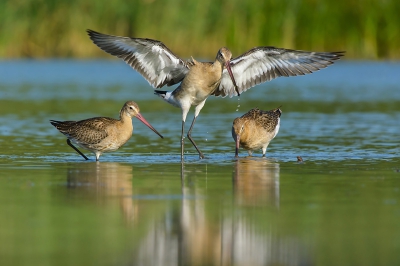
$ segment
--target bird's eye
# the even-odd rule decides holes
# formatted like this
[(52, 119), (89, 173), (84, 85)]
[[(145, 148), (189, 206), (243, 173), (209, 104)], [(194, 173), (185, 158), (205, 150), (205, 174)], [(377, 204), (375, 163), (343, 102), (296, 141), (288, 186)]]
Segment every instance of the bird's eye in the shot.
[(132, 106), (129, 106), (129, 109), (132, 110), (133, 110)]

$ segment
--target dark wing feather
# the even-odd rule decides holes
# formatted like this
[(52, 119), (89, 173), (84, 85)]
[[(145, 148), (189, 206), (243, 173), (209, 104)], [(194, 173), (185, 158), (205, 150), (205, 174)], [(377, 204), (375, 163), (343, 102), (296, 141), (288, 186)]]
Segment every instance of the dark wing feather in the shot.
[(97, 117), (79, 121), (60, 121), (50, 120), (50, 123), (59, 130), (59, 131), (70, 139), (78, 143), (82, 143), (86, 145), (95, 144), (100, 142), (109, 135), (106, 129), (110, 122), (109, 120), (115, 120), (115, 119), (103, 117)]
[(269, 132), (271, 132), (275, 130), (276, 126), (277, 126), (282, 112), (281, 111), (279, 108), (276, 108), (276, 109), (265, 111), (260, 110), (260, 112), (259, 119), (256, 120), (260, 125), (261, 126)]
[(266, 111), (261, 110), (257, 108), (252, 109), (241, 117), (250, 121), (254, 121), (258, 127), (261, 127), (265, 129), (269, 132), (273, 132), (278, 124), (282, 111), (278, 108), (272, 110)]
[[(285, 77), (309, 74), (333, 64), (335, 60), (337, 60), (344, 55), (344, 52), (312, 52), (279, 48), (271, 47), (257, 47), (252, 49), (240, 56), (231, 60), (230, 65), (240, 93), (245, 91), (252, 87), (264, 82), (283, 76)], [(223, 72), (220, 85), (213, 94), (216, 96), (236, 96), (237, 94), (226, 68)]]
[(155, 88), (160, 88), (166, 85), (171, 86), (181, 81), (185, 76), (189, 69), (187, 63), (173, 54), (162, 42), (150, 39), (123, 37), (103, 34), (92, 30), (87, 30), (91, 40), (101, 49), (108, 53), (124, 60), (129, 65), (138, 72)]

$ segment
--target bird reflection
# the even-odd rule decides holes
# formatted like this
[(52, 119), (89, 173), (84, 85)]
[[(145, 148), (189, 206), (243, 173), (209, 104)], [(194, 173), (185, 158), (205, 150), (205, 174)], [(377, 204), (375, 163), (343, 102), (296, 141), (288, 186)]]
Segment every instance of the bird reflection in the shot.
[(92, 163), (74, 164), (68, 169), (67, 176), (67, 186), (71, 195), (83, 197), (98, 204), (108, 204), (108, 202), (118, 198), (119, 202), (125, 221), (129, 223), (134, 221), (134, 218), (137, 217), (138, 208), (132, 199), (132, 166), (122, 164), (113, 162), (96, 162)]
[(240, 158), (236, 161), (235, 166), (233, 180), (236, 204), (243, 206), (254, 206), (271, 205), (279, 208), (279, 170), (280, 172), (279, 164), (264, 158)]
[[(135, 254), (136, 262), (140, 261), (139, 265), (310, 265), (314, 264), (309, 259), (309, 248), (301, 240), (294, 236), (278, 233), (279, 226), (273, 221), (264, 221), (268, 226), (262, 226), (244, 213), (254, 206), (279, 205), (279, 164), (265, 159), (260, 160), (248, 159), (238, 159), (234, 164), (234, 180), (232, 189), (235, 201), (231, 201), (228, 192), (226, 200), (220, 202), (216, 200), (225, 198), (214, 194), (204, 185), (204, 181), (214, 174), (208, 171), (207, 165), (181, 165), (181, 188), (182, 198), (178, 204), (171, 206), (161, 220), (151, 222), (146, 236), (141, 242)], [(229, 182), (230, 176), (225, 180)]]
[[(180, 259), (183, 265), (208, 265), (212, 264), (220, 258), (218, 250), (220, 249), (221, 241), (220, 229), (210, 222), (210, 221), (206, 211), (208, 207), (205, 195), (207, 195), (205, 188), (201, 188), (195, 184), (196, 176), (205, 175), (207, 178), (207, 165), (203, 165), (202, 167), (187, 169), (182, 168), (182, 191), (183, 199), (180, 208), (180, 229), (179, 231), (180, 237), (179, 247), (183, 255)], [(206, 256), (205, 254), (210, 254)]]

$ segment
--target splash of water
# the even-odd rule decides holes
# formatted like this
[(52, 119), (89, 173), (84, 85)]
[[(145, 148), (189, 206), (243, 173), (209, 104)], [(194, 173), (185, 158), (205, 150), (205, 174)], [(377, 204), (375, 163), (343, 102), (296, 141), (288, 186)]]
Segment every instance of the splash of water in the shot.
[(237, 107), (236, 112), (238, 112), (240, 107), (240, 95), (238, 98), (238, 103)]

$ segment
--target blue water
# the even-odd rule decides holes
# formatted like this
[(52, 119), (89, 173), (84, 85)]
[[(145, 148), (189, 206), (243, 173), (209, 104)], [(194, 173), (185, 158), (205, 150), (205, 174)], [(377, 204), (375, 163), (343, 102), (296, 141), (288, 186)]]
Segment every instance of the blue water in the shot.
[[(184, 165), (180, 163), (181, 111), (158, 98), (144, 79), (122, 62), (107, 60), (30, 60), (26, 61), (0, 61), (0, 265), (11, 265), (399, 265), (400, 213), (400, 62), (356, 62), (343, 60), (319, 72), (301, 77), (279, 78), (251, 89), (238, 98), (209, 98), (196, 122), (192, 135), (207, 158), (201, 161), (190, 142), (186, 141)], [(117, 117), (120, 108), (127, 99), (138, 102), (142, 114), (165, 138), (160, 138), (137, 120), (133, 118), (134, 132), (128, 143), (115, 152), (102, 155), (98, 164), (89, 152), (84, 153), (92, 160), (86, 161), (67, 145), (64, 137), (49, 123), (49, 119), (76, 120), (97, 116)], [(261, 152), (253, 152), (254, 158), (245, 158), (248, 152), (240, 150), (240, 159), (234, 159), (235, 144), (231, 136), (232, 121), (255, 106), (268, 111), (279, 106), (283, 109), (280, 131), (267, 149), (267, 158), (261, 158)], [(192, 109), (186, 125), (188, 130), (193, 114)], [(298, 164), (296, 156), (301, 156), (305, 161)]]
[[(18, 99), (22, 100), (37, 99), (74, 99), (78, 98), (85, 99), (107, 99), (124, 100), (130, 91), (136, 99), (148, 100), (153, 99), (152, 88), (140, 75), (123, 62), (107, 60), (84, 61), (72, 60), (47, 60), (39, 61), (34, 60), (30, 61), (0, 61), (0, 73), (1, 99)], [(281, 101), (288, 100), (333, 102), (334, 101), (387, 101), (400, 100), (400, 76), (400, 62), (339, 61), (333, 65), (310, 75), (286, 78), (279, 78), (267, 83), (262, 84), (248, 91), (242, 97), (246, 99), (260, 99), (260, 94), (268, 101)], [(54, 87), (68, 87), (69, 91), (55, 90)], [(116, 87), (116, 91), (109, 92), (109, 86)]]
[[(280, 78), (260, 85), (242, 94), (241, 98), (230, 98), (210, 97), (197, 120), (193, 134), (210, 158), (219, 161), (231, 160), (229, 154), (234, 150), (230, 130), (233, 119), (255, 107), (266, 110), (282, 106), (283, 113), (280, 132), (269, 148), (270, 156), (284, 161), (292, 160), (293, 156), (302, 155), (314, 160), (319, 159), (342, 160), (347, 158), (360, 159), (390, 158), (397, 157), (400, 110), (400, 62), (364, 62), (340, 61), (334, 65), (310, 75), (288, 78)], [(75, 120), (95, 116), (110, 116), (115, 117), (122, 103), (132, 99), (139, 103), (145, 117), (167, 138), (161, 143), (156, 136), (149, 135), (146, 128), (139, 124), (135, 129), (134, 138), (139, 135), (149, 136), (152, 144), (158, 146), (160, 152), (164, 154), (177, 153), (179, 149), (180, 121), (180, 110), (165, 103), (154, 94), (152, 88), (142, 77), (123, 62), (107, 60), (84, 61), (72, 60), (57, 60), (33, 61), (0, 61), (0, 101), (13, 101), (36, 102), (44, 108), (34, 117), (30, 116), (22, 118), (17, 114), (3, 110), (4, 114), (0, 118), (0, 128), (2, 136), (28, 136), (59, 136), (48, 124), (48, 119)], [(192, 160), (197, 160), (190, 143), (186, 144), (188, 153), (194, 153)], [(112, 160), (130, 159), (121, 149), (121, 157)], [(60, 107), (56, 110), (45, 110), (49, 104), (54, 109), (54, 104)], [(67, 108), (77, 103), (81, 107)], [(144, 152), (149, 144), (142, 145)], [(191, 113), (187, 119), (191, 122)], [(107, 105), (107, 112), (102, 111)]]

